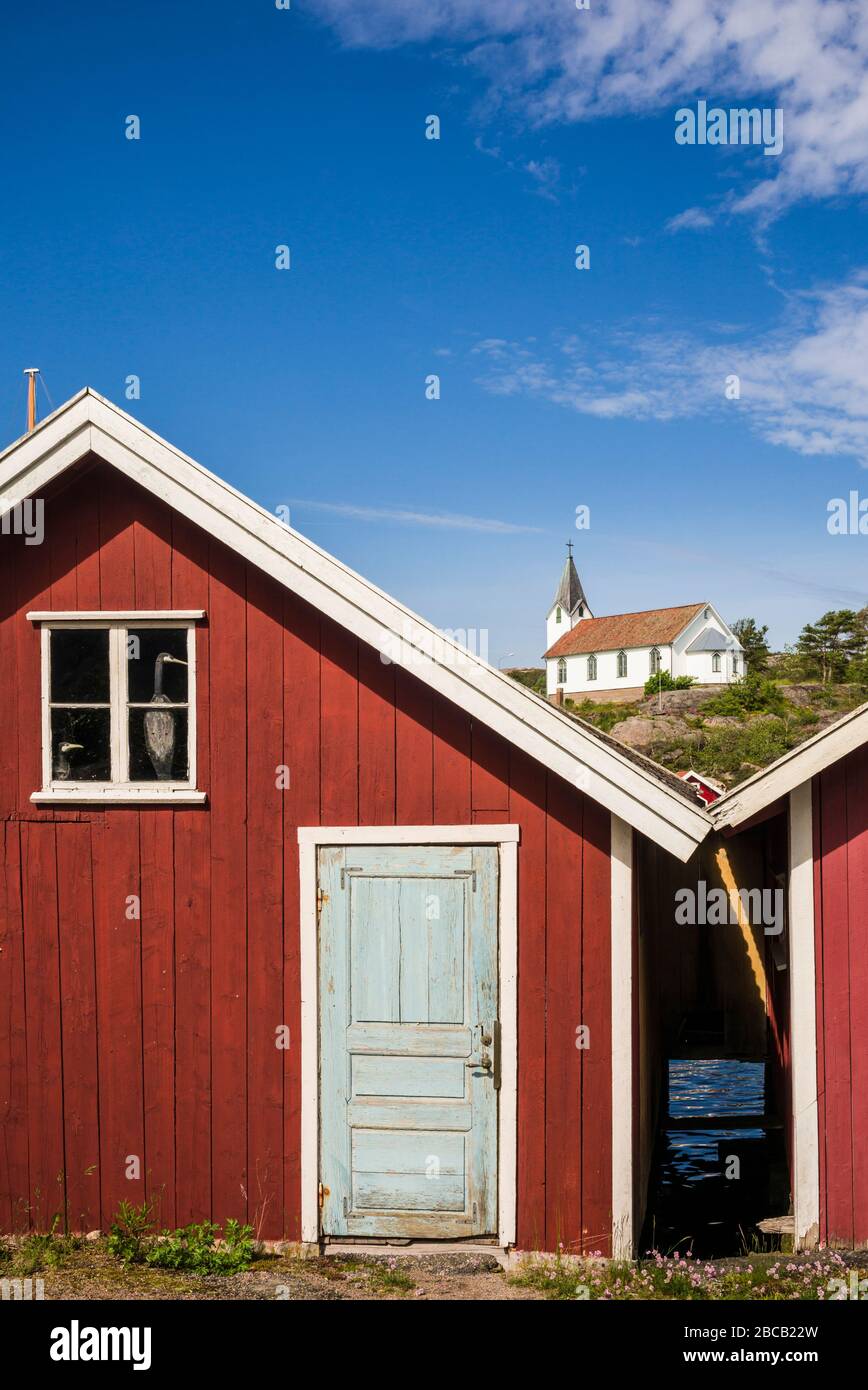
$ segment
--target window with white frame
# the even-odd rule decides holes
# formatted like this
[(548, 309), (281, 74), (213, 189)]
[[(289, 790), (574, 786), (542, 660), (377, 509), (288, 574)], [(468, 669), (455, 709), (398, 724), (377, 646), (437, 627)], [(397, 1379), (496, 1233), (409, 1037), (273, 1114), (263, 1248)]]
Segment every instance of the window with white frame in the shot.
[(559, 624), (562, 622), (562, 611), (559, 605), (556, 610), (556, 623)]
[(738, 676), (739, 672), (739, 659), (737, 656), (733, 656), (733, 674)]
[(617, 678), (625, 678), (627, 675), (627, 657), (626, 652), (622, 650), (618, 653), (617, 660)]
[(589, 655), (587, 662), (587, 678), (589, 682), (597, 679), (597, 659), (596, 655)]
[(557, 669), (557, 681), (560, 686), (566, 683), (567, 675), (567, 665), (565, 659), (561, 658), (558, 662)]
[(654, 675), (660, 672), (662, 664), (660, 651), (655, 646), (650, 653), (650, 674)]
[(31, 614), (41, 625), (43, 695), (42, 699), (43, 789), (35, 798), (88, 797), (128, 799), (175, 797), (180, 793), (194, 793), (196, 785), (195, 668), (195, 618), (200, 615), (119, 616)]
[(715, 652), (712, 657), (712, 669), (713, 673), (720, 673), (721, 669), (721, 657), (719, 652)]

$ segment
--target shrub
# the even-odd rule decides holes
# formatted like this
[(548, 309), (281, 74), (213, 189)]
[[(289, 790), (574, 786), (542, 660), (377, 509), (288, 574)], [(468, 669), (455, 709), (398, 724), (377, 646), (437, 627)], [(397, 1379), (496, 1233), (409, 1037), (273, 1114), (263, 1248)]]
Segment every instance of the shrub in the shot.
[(578, 703), (567, 700), (565, 706), (567, 710), (605, 732), (610, 732), (615, 725), (642, 712), (640, 705), (635, 703), (607, 702), (596, 702), (586, 699)]
[(704, 714), (736, 716), (757, 712), (780, 713), (785, 707), (785, 702), (778, 686), (773, 681), (756, 674), (749, 674), (744, 680), (737, 684), (730, 685), (704, 707)]
[(670, 672), (663, 670), (650, 676), (644, 686), (645, 697), (656, 695), (660, 691), (667, 691), (688, 689), (695, 684), (694, 678), (689, 676), (672, 677)]
[(692, 761), (696, 771), (731, 778), (747, 765), (750, 769), (767, 766), (790, 748), (794, 742), (784, 721), (776, 720), (752, 721), (743, 726), (708, 731), (704, 741), (694, 752)]
[(140, 1206), (136, 1206), (126, 1201), (121, 1201), (110, 1230), (107, 1244), (109, 1252), (125, 1264), (142, 1262), (145, 1258), (149, 1240), (152, 1236), (153, 1218), (153, 1210), (150, 1202), (145, 1202)]
[(29, 1276), (48, 1269), (54, 1269), (64, 1264), (70, 1255), (81, 1247), (80, 1237), (59, 1232), (60, 1216), (56, 1215), (52, 1222), (51, 1230), (46, 1233), (33, 1233), (26, 1236), (14, 1247), (1, 1247), (0, 1258), (11, 1261), (13, 1273), (17, 1276)]
[(231, 1219), (226, 1222), (221, 1240), (220, 1228), (210, 1222), (189, 1225), (174, 1231), (164, 1230), (158, 1236), (153, 1229), (153, 1208), (147, 1201), (138, 1207), (123, 1201), (119, 1207), (108, 1238), (108, 1247), (111, 1254), (126, 1264), (146, 1264), (152, 1267), (190, 1271), (202, 1274), (233, 1274), (250, 1266), (256, 1253), (253, 1228)]
[(247, 1225), (243, 1226), (233, 1219), (226, 1222), (221, 1243), (217, 1244), (219, 1228), (207, 1221), (197, 1225), (193, 1224), (174, 1232), (167, 1232), (149, 1248), (146, 1258), (148, 1264), (156, 1267), (186, 1270), (202, 1274), (233, 1274), (249, 1267), (255, 1255), (254, 1229)]

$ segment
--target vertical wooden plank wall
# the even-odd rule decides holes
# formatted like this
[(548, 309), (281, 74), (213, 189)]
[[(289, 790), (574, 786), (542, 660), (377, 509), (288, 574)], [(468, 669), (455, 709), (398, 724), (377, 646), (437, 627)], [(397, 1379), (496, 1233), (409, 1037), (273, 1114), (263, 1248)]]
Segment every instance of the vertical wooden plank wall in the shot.
[[(519, 1007), (518, 1242), (521, 1247), (608, 1251), (611, 1219), (610, 940), (609, 816), (597, 805), (300, 600), (99, 462), (47, 501), (47, 543), (29, 549), (10, 536), (0, 552), (0, 651), (9, 734), (0, 750), (0, 945), (0, 1227), (48, 1225), (57, 1211), (76, 1229), (107, 1228), (120, 1200), (151, 1200), (162, 1225), (238, 1216), (265, 1238), (300, 1234), (300, 1077), (298, 825), (519, 823)], [(35, 808), (28, 797), (40, 783), (39, 638), (23, 614), (34, 608), (205, 609), (196, 639), (199, 785), (210, 794), (207, 808)], [(576, 1046), (584, 1026), (590, 1046)]]
[(821, 774), (814, 782), (815, 859), (815, 919), (817, 966), (818, 1100), (819, 1105), (821, 1241), (848, 1246), (868, 1244), (868, 1009), (864, 1006), (868, 993), (868, 749), (863, 747)]

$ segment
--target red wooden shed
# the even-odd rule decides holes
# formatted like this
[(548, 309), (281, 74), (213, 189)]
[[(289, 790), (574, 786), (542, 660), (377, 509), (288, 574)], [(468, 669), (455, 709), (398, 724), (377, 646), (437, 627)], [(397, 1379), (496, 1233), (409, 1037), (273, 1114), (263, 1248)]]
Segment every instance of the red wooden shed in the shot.
[(791, 1139), (790, 1165), (796, 1241), (801, 1246), (824, 1244), (852, 1247), (868, 1245), (868, 887), (868, 705), (863, 705), (737, 787), (708, 809), (716, 827), (728, 835), (737, 833), (763, 836), (773, 855), (775, 842), (784, 846), (788, 901), (788, 1019), (785, 1060)]
[(46, 1228), (59, 1212), (73, 1229), (107, 1228), (120, 1201), (153, 1201), (160, 1222), (249, 1220), (263, 1238), (488, 1238), (507, 1246), (630, 1254), (634, 1250), (634, 843), (639, 836), (683, 862), (711, 829), (691, 788), (495, 671), (94, 392), (84, 390), (0, 456), (0, 656), (4, 721), (0, 760), (0, 1229)]

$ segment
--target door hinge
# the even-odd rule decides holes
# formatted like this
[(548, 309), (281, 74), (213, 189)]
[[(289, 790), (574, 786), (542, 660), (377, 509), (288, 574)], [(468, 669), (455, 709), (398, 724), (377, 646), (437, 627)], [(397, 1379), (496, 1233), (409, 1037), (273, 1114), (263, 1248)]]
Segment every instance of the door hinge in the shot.
[(471, 879), (473, 893), (477, 892), (477, 872), (476, 868), (471, 870), (453, 870), (454, 876), (458, 876)]
[(317, 922), (319, 922), (323, 906), (329, 901), (328, 896), (321, 887), (317, 887), (316, 902)]
[(318, 1187), (318, 1203), (321, 1210), (324, 1205), (326, 1197), (330, 1195), (330, 1191), (328, 1187), (324, 1186), (322, 1182), (319, 1182)]

